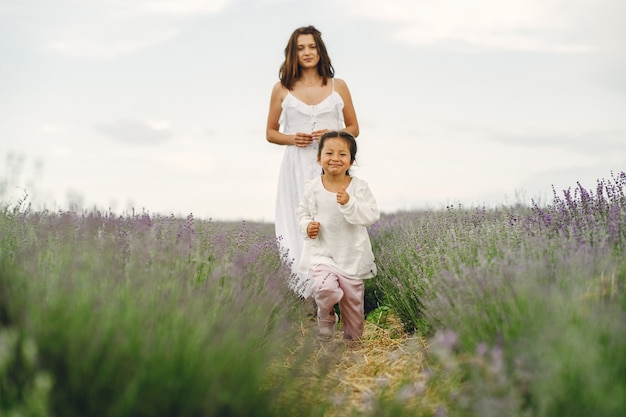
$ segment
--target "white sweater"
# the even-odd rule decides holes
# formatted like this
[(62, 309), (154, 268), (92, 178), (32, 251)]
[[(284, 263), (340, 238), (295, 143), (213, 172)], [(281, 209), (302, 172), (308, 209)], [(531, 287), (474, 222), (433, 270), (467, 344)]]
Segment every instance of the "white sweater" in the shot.
[[(336, 193), (325, 190), (320, 176), (305, 183), (303, 197), (296, 212), (298, 222), (299, 232), (305, 239), (302, 256), (299, 265), (299, 272), (308, 274), (317, 265), (323, 264), (329, 266), (346, 277), (357, 279), (364, 279), (374, 277), (377, 272), (367, 228), (378, 220), (380, 216), (376, 201), (366, 182), (354, 176), (346, 190), (350, 197), (348, 203), (342, 206), (336, 200)], [(314, 220), (320, 222), (320, 232), (316, 239), (309, 238), (307, 234), (307, 225)]]

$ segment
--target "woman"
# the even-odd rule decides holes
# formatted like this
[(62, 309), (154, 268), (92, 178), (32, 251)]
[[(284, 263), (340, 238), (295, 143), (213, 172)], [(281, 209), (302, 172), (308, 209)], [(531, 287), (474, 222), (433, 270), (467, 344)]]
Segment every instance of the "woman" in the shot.
[(307, 298), (310, 294), (310, 277), (297, 272), (302, 250), (303, 240), (298, 231), (297, 221), (295, 213), (302, 195), (305, 181), (319, 176), (319, 166), (317, 162), (317, 149), (320, 135), (331, 130), (344, 130), (356, 138), (359, 133), (358, 122), (349, 89), (343, 80), (334, 78), (334, 69), (319, 30), (312, 26), (297, 28), (292, 34), (285, 49), (285, 60), (280, 67), (279, 76), (280, 81), (275, 84), (272, 90), (266, 130), (266, 139), (272, 143), (286, 146), (279, 174), (275, 216), (275, 229), (282, 253), (286, 255), (294, 274), (289, 286), (301, 296)]

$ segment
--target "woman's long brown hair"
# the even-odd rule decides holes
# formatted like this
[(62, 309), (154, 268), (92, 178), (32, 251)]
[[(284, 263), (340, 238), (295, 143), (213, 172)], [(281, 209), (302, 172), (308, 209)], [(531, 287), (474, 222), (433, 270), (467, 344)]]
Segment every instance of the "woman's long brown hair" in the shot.
[(290, 91), (295, 81), (301, 76), (301, 69), (298, 64), (297, 51), (297, 40), (299, 35), (312, 35), (316, 44), (320, 59), (317, 66), (318, 72), (323, 78), (323, 85), (326, 85), (328, 79), (334, 77), (334, 70), (325, 45), (321, 37), (321, 32), (313, 26), (307, 26), (296, 29), (292, 34), (284, 50), (285, 60), (282, 64), (279, 71), (279, 77), (282, 85)]

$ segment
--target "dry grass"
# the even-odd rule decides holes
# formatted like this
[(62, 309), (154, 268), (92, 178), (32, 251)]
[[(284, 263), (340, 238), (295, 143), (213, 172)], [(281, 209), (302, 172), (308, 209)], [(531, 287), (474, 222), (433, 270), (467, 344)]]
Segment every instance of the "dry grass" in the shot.
[[(319, 342), (315, 337), (317, 326), (316, 321), (308, 320), (301, 322), (299, 329), (300, 346), (291, 346), (291, 354), (273, 365), (278, 374), (291, 374), (289, 389), (281, 391), (276, 398), (278, 408), (286, 415), (299, 415), (299, 406), (308, 405), (302, 408), (310, 410), (311, 404), (317, 404), (324, 410), (323, 417), (365, 417), (383, 415), (433, 416), (443, 401), (445, 387), (427, 383), (429, 378), (436, 370), (429, 369), (426, 359), (428, 348), (425, 338), (404, 333), (401, 321), (390, 313), (381, 325), (366, 321), (363, 339), (357, 344), (345, 344), (342, 339), (342, 333), (339, 329), (331, 342)], [(402, 411), (389, 414), (390, 408)]]
[[(370, 415), (376, 411), (377, 404), (393, 402), (400, 404), (405, 410), (414, 409), (418, 415), (430, 410), (429, 414), (433, 415), (438, 399), (436, 394), (426, 387), (428, 375), (425, 358), (426, 342), (423, 338), (405, 334), (399, 319), (393, 316), (387, 316), (383, 325), (366, 322), (362, 340), (354, 344), (343, 343), (341, 331), (337, 331), (333, 340), (329, 342), (315, 342), (315, 346), (306, 360), (307, 375), (302, 376), (308, 380), (304, 385), (311, 383), (319, 384), (320, 378), (323, 382), (322, 392), (331, 403), (324, 417), (334, 417), (354, 415)], [(309, 341), (315, 337), (315, 322), (302, 323), (301, 332), (304, 340)]]

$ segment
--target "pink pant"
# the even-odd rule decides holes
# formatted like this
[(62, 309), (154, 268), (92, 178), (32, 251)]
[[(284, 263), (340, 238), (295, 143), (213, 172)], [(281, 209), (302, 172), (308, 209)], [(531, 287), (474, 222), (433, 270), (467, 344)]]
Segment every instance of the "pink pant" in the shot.
[(361, 338), (364, 328), (364, 284), (363, 280), (357, 279), (350, 279), (336, 272), (326, 265), (317, 265), (312, 275), (312, 294), (318, 307), (318, 317), (321, 321), (328, 320), (328, 318), (334, 308), (335, 304), (339, 303), (343, 327), (344, 339), (351, 340), (357, 340)]

